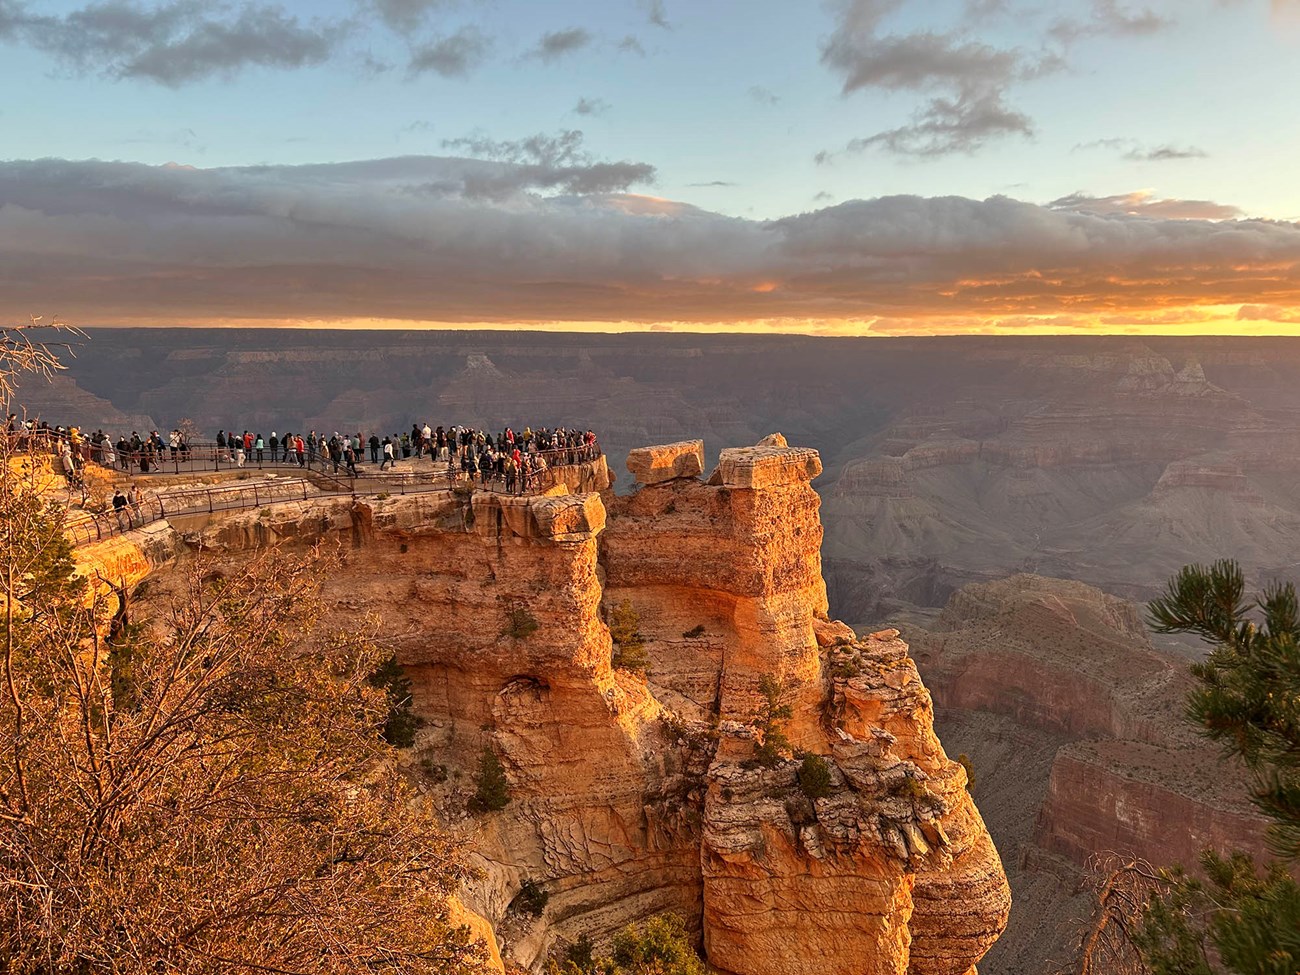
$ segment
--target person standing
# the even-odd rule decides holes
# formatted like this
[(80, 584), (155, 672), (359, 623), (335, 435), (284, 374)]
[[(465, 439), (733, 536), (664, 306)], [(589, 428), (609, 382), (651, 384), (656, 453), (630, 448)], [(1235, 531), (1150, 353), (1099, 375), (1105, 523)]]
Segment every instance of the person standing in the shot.
[(372, 433), (369, 439), (368, 443), (370, 454), (372, 464), (380, 464), (380, 458), (381, 442), (377, 434)]
[(128, 489), (126, 498), (130, 510), (131, 522), (136, 527), (143, 525), (143, 515), (141, 505), (141, 494), (136, 485), (132, 484)]
[(130, 527), (130, 516), (127, 510), (128, 502), (126, 496), (122, 492), (120, 488), (115, 490), (112, 502), (112, 507), (120, 530), (125, 531)]
[(383, 461), (380, 465), (380, 471), (384, 470), (387, 466), (395, 464), (393, 444), (390, 438), (386, 436), (382, 442)]

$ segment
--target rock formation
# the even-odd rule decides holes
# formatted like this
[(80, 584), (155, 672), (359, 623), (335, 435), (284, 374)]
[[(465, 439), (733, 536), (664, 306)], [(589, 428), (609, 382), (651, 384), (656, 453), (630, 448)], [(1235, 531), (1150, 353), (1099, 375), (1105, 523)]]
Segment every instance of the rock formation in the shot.
[[(700, 934), (712, 966), (735, 975), (962, 975), (972, 970), (1005, 926), (1010, 896), (997, 853), (969, 794), (962, 766), (949, 760), (933, 731), (931, 700), (896, 630), (861, 638), (826, 617), (818, 496), (809, 483), (822, 469), (816, 451), (785, 447), (775, 438), (763, 446), (726, 450), (707, 484), (688, 472), (701, 456), (698, 447), (655, 448), (631, 466), (645, 483), (630, 496), (554, 492), (525, 499), (472, 491), (283, 501), (256, 512), (199, 516), (179, 528), (189, 548), (221, 563), (263, 544), (338, 543), (346, 549), (344, 570), (324, 586), (342, 621), (374, 615), (412, 681), (416, 708), (426, 723), (407, 761), (448, 824), (471, 841), (482, 877), (464, 891), (464, 905), (493, 924), (507, 959), (536, 971), (550, 952), (586, 933), (599, 944), (626, 922), (665, 910), (679, 911)], [(502, 764), (511, 801), (498, 812), (465, 813), (485, 749)], [(618, 606), (633, 614), (646, 671), (615, 669), (607, 617)], [(826, 763), (824, 787), (805, 792), (792, 748)], [(536, 888), (549, 896), (540, 916), (528, 911), (520, 892)]]

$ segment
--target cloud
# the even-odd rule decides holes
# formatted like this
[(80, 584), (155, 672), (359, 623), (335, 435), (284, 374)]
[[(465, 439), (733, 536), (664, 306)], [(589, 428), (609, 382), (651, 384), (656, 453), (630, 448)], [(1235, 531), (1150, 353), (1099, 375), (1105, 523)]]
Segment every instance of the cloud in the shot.
[(960, 42), (950, 36), (926, 32), (886, 38), (860, 38), (842, 33), (823, 48), (822, 61), (843, 76), (842, 94), (870, 87), (890, 89), (925, 89), (939, 86), (972, 89), (1004, 85), (1013, 78), (1019, 61), (1016, 54), (974, 41)]
[(780, 97), (764, 86), (754, 85), (749, 88), (747, 92), (748, 97), (759, 104), (769, 106), (775, 106), (781, 101)]
[(968, 21), (981, 22), (1008, 15), (1010, 11), (1010, 5), (1008, 0), (966, 0), (964, 15)]
[(572, 165), (587, 161), (588, 157), (583, 147), (584, 135), (581, 130), (564, 130), (554, 136), (541, 133), (518, 140), (496, 140), (480, 135), (444, 140), (443, 147), (466, 150), (471, 156), (513, 163), (532, 163), (550, 166)]
[(491, 48), (491, 40), (474, 27), (464, 27), (453, 34), (413, 48), (408, 66), (408, 73), (415, 75), (431, 71), (445, 77), (466, 77), (484, 61)]
[(730, 181), (718, 180), (691, 183), (686, 185), (692, 187), (733, 187), (739, 184)]
[(599, 98), (594, 98), (580, 97), (573, 110), (577, 114), (587, 116), (599, 116), (608, 112), (611, 107), (607, 101)]
[[(565, 130), (554, 136), (541, 133), (519, 140), (495, 140), (481, 135), (444, 140), (442, 147), (466, 151), (472, 157), (506, 165), (463, 170), (459, 179), (458, 191), (472, 197), (500, 198), (528, 189), (558, 189), (576, 195), (622, 192), (634, 185), (653, 182), (656, 172), (652, 165), (636, 162), (597, 162), (584, 148), (584, 134), (579, 130)], [(441, 183), (430, 185), (440, 190), (447, 188)]]
[[(998, 196), (985, 199), (903, 196), (851, 201), (767, 222), (726, 216), (668, 200), (619, 192), (572, 192), (601, 182), (580, 141), (562, 134), (509, 142), (475, 141), (498, 159), (417, 156), (333, 164), (200, 169), (52, 159), (0, 162), (0, 313), (16, 319), (58, 294), (61, 314), (85, 325), (111, 322), (384, 318), (435, 321), (819, 322), (878, 321), (875, 330), (927, 329), (927, 322), (970, 322), (971, 329), (1040, 327), (1055, 316), (1073, 316), (1082, 328), (1104, 316), (1165, 315), (1171, 320), (1210, 306), (1300, 308), (1300, 225), (1273, 221), (1187, 219), (1164, 200), (1118, 209), (1042, 206)], [(495, 183), (509, 192), (479, 194), (466, 190)]]
[[(1120, 0), (1091, 0), (1086, 19), (1059, 19), (1039, 39), (1038, 47), (1011, 47), (986, 42), (973, 33), (974, 28), (1015, 15), (1021, 28), (1033, 32), (1037, 10), (1013, 10), (1009, 0), (964, 0), (955, 19), (945, 27), (891, 31), (891, 18), (906, 7), (905, 0), (832, 0), (836, 26), (821, 44), (821, 63), (840, 79), (842, 96), (865, 90), (924, 92), (928, 100), (914, 111), (911, 123), (851, 140), (845, 148), (850, 152), (873, 148), (905, 156), (931, 156), (976, 152), (990, 142), (1012, 136), (1033, 137), (1034, 121), (1011, 103), (1011, 92), (1018, 86), (1067, 69), (1066, 49), (1075, 41), (1090, 36), (1148, 36), (1165, 29), (1172, 22), (1148, 9), (1123, 6)], [(1152, 160), (1180, 158), (1173, 146), (1160, 148)]]
[(1129, 161), (1172, 161), (1207, 157), (1208, 153), (1197, 147), (1166, 144), (1157, 146), (1147, 146), (1133, 139), (1121, 138), (1108, 138), (1078, 144), (1074, 147), (1074, 151), (1098, 148), (1112, 149), (1121, 152), (1120, 158)]
[(640, 6), (645, 10), (647, 21), (650, 25), (666, 30), (671, 30), (672, 26), (667, 17), (663, 0), (638, 0)]
[(150, 8), (129, 0), (99, 0), (62, 15), (33, 14), (21, 0), (6, 0), (0, 7), (0, 37), (23, 42), (78, 70), (97, 72), (111, 78), (148, 80), (170, 87), (213, 77), (229, 77), (248, 67), (293, 69), (322, 63), (333, 55), (349, 29), (344, 23), (314, 21), (306, 26), (279, 6), (250, 3), (234, 9), (225, 4), (188, 0), (175, 0)]
[[(876, 147), (899, 155), (926, 156), (974, 152), (991, 140), (1011, 135), (1032, 136), (1035, 127), (1027, 115), (1007, 105), (1006, 94), (1012, 83), (1053, 70), (1051, 59), (1029, 59), (1017, 51), (995, 47), (957, 32), (919, 31), (903, 34), (881, 34), (881, 24), (901, 6), (901, 0), (841, 0), (836, 28), (822, 45), (821, 62), (841, 78), (841, 93), (846, 96), (864, 89), (931, 92), (927, 102), (915, 111), (909, 124), (851, 140), (844, 149), (853, 153)], [(820, 164), (830, 160), (832, 154), (826, 149), (815, 157)], [(987, 4), (977, 4), (972, 10), (987, 12)]]
[(1152, 192), (1143, 190), (1126, 194), (1098, 197), (1077, 193), (1050, 202), (1047, 206), (1052, 209), (1099, 215), (1117, 215), (1161, 217), (1172, 220), (1223, 220), (1237, 218), (1242, 214), (1239, 208), (1210, 201), (1156, 198)]
[(1057, 21), (1047, 32), (1052, 38), (1064, 44), (1069, 45), (1084, 39), (1096, 37), (1140, 37), (1152, 35), (1173, 26), (1173, 21), (1157, 14), (1149, 8), (1130, 9), (1121, 6), (1118, 0), (1093, 0), (1089, 19), (1082, 21), (1066, 18)]
[(1192, 146), (1180, 147), (1167, 144), (1145, 149), (1135, 149), (1125, 153), (1124, 159), (1140, 161), (1165, 161), (1204, 158), (1208, 155), (1204, 150)]
[(1239, 308), (1236, 318), (1243, 321), (1265, 321), (1294, 324), (1300, 324), (1300, 306), (1286, 307), (1275, 305), (1244, 305)]
[(589, 45), (594, 39), (590, 31), (581, 27), (574, 27), (568, 29), (545, 33), (538, 41), (536, 45), (527, 55), (547, 63), (552, 63)]
[(419, 28), (435, 8), (450, 6), (455, 0), (371, 0), (365, 5), (387, 26), (398, 33), (409, 33)]
[(869, 137), (851, 140), (845, 148), (850, 152), (859, 152), (877, 146), (896, 154), (922, 157), (946, 155), (958, 152), (973, 153), (992, 138), (1014, 134), (1030, 137), (1035, 130), (1029, 117), (1006, 106), (997, 92), (986, 92), (975, 95), (961, 95), (954, 99), (936, 98), (915, 114), (910, 124), (881, 132)]
[(619, 41), (617, 47), (620, 52), (627, 53), (634, 53), (644, 57), (647, 53), (638, 38), (633, 35), (627, 35)]

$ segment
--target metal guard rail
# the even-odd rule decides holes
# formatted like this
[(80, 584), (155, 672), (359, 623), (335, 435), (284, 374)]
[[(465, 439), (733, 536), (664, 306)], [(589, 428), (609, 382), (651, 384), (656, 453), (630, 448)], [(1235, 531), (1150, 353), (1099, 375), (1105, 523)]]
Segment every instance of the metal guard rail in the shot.
[[(286, 460), (280, 448), (275, 452), (281, 456), (266, 456), (261, 461), (247, 456), (242, 467), (230, 459), (232, 451), (218, 449), (214, 441), (195, 442), (186, 450), (173, 453), (169, 446), (159, 450), (131, 451), (123, 454), (112, 447), (116, 464), (110, 465), (103, 461), (104, 450), (83, 438), (78, 445), (78, 454), (83, 461), (96, 463), (128, 476), (166, 474), (197, 473), (205, 471), (283, 469), (310, 470), (329, 474), (335, 466), (331, 458), (318, 447), (316, 451), (305, 453), (302, 466), (291, 451)], [(589, 444), (536, 451), (527, 456), (542, 458), (548, 467), (571, 466), (596, 460), (603, 454), (598, 441)], [(381, 475), (414, 478), (430, 476), (430, 471)], [(151, 471), (141, 472), (138, 465), (142, 457), (148, 459)], [(452, 455), (448, 470), (457, 470), (456, 455)], [(49, 438), (50, 449), (57, 454), (56, 437)], [(373, 466), (373, 462), (359, 458), (361, 465)], [(346, 464), (340, 460), (339, 471), (346, 469)], [(264, 448), (264, 454), (271, 455), (270, 448)], [(368, 447), (363, 446), (363, 454), (368, 454)]]

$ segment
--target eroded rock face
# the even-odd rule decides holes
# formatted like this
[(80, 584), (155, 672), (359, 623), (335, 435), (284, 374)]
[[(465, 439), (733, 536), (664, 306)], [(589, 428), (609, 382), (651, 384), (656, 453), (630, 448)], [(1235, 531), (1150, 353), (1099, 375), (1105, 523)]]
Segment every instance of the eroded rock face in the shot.
[[(716, 486), (686, 475), (646, 484), (626, 499), (560, 492), (525, 498), (452, 491), (404, 497), (308, 499), (186, 526), (191, 545), (219, 559), (239, 560), (250, 547), (336, 541), (346, 550), (344, 570), (324, 585), (342, 620), (374, 612), (411, 681), (416, 709), (426, 722), (409, 765), (442, 772), (424, 788), (451, 827), (472, 841), (482, 878), (463, 892), (464, 905), (492, 922), (507, 960), (539, 972), (549, 954), (586, 933), (599, 945), (628, 922), (671, 909), (699, 931), (713, 967), (737, 975), (962, 974), (975, 964), (1005, 925), (1009, 897), (1000, 862), (965, 787), (965, 771), (947, 758), (933, 731), (931, 700), (895, 630), (859, 640), (848, 626), (829, 620), (819, 552), (823, 535), (811, 479), (821, 470), (817, 452), (773, 445), (724, 452)], [(648, 661), (648, 675), (613, 668), (608, 610), (629, 605)], [(485, 749), (504, 766), (511, 798), (504, 810), (468, 817), (465, 811)], [(827, 782), (811, 798), (800, 785), (791, 745), (824, 758)], [(550, 896), (541, 917), (524, 913), (514, 900), (529, 881)], [(648, 449), (666, 469), (687, 470), (702, 450)], [(790, 708), (790, 718), (762, 720), (773, 705)]]
[(718, 762), (713, 769), (704, 837), (705, 935), (711, 961), (731, 971), (763, 973), (962, 973), (969, 970), (1001, 933), (1011, 903), (1001, 864), (965, 786), (965, 771), (946, 757), (933, 731), (931, 702), (896, 632), (840, 644), (828, 655), (829, 695), (825, 704), (830, 730), (824, 742), (831, 780), (825, 795), (810, 799), (797, 783), (798, 765), (792, 761), (768, 770)]
[(989, 962), (995, 970), (1072, 970), (1081, 934), (1076, 928), (1089, 909), (1072, 904), (1081, 874), (1109, 856), (1138, 857), (1160, 867), (1195, 864), (1202, 848), (1243, 849), (1267, 860), (1263, 839), (1267, 822), (1248, 802), (1248, 782), (1239, 763), (1226, 761), (1182, 714), (1192, 683), (1186, 662), (1154, 648), (1136, 606), (1082, 583), (1023, 574), (992, 583), (969, 585), (955, 594), (931, 631), (909, 628), (913, 654), (940, 709), (940, 724), (950, 748), (966, 752), (981, 779), (977, 792), (1002, 851), (1008, 856), (1019, 916)]

